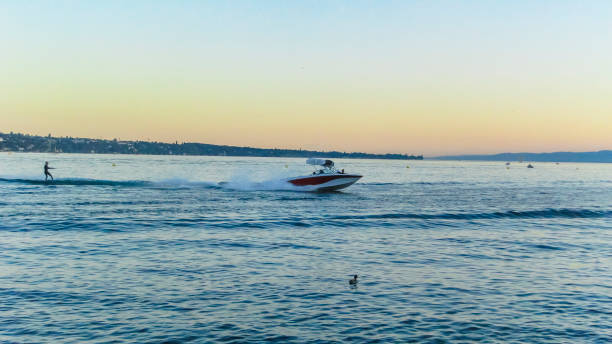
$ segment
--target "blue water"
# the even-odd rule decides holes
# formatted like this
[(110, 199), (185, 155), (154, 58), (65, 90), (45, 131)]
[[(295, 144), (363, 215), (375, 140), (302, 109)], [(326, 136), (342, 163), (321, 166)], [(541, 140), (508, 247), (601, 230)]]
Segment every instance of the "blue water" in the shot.
[[(340, 160), (336, 163), (347, 171), (364, 174), (364, 179), (342, 192), (317, 194), (300, 191), (282, 182), (283, 178), (310, 172), (301, 159), (186, 157), (0, 153), (0, 343), (66, 343), (303, 342), (582, 342), (607, 343), (612, 335), (612, 164), (536, 164), (534, 169), (525, 168), (526, 164), (486, 162)], [(50, 161), (57, 182), (41, 183), (43, 161)], [(357, 287), (351, 288), (347, 282), (354, 273), (361, 277)]]

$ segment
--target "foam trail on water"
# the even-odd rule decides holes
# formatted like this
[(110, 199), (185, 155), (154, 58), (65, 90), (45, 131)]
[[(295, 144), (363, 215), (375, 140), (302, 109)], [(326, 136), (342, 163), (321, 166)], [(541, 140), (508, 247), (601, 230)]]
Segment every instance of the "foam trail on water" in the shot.
[(194, 181), (186, 179), (180, 178), (169, 178), (171, 179), (166, 179), (158, 181), (153, 182), (153, 185), (161, 187), (167, 187), (172, 188), (170, 187), (189, 188), (197, 187), (206, 188), (216, 188), (220, 187), (219, 183), (208, 181)]
[(295, 186), (283, 179), (275, 178), (262, 181), (253, 181), (248, 176), (241, 175), (232, 177), (228, 182), (221, 183), (221, 186), (226, 189), (242, 191), (308, 191)]
[(239, 191), (310, 191), (305, 188), (295, 186), (281, 178), (277, 178), (260, 181), (251, 180), (247, 175), (237, 175), (232, 177), (229, 181), (216, 182), (208, 181), (197, 181), (179, 178), (175, 178), (158, 181), (152, 183), (154, 186), (163, 187), (197, 188), (218, 188)]
[(248, 176), (245, 175), (233, 176), (228, 182), (196, 181), (179, 178), (164, 179), (158, 181), (136, 180), (106, 180), (83, 178), (59, 178), (46, 181), (42, 178), (30, 177), (14, 177), (12, 178), (0, 177), (0, 183), (18, 184), (48, 186), (94, 186), (133, 187), (181, 188), (220, 188), (229, 190), (244, 191), (311, 191), (307, 188), (294, 186), (282, 178), (277, 178), (260, 181), (251, 180)]

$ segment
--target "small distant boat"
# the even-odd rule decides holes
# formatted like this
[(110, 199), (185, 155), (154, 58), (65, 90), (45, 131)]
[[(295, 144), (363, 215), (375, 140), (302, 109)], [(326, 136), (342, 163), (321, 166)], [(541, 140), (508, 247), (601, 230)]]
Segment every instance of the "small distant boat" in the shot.
[(303, 187), (311, 191), (333, 191), (345, 188), (357, 182), (363, 176), (356, 174), (349, 174), (344, 172), (344, 170), (339, 171), (334, 166), (333, 160), (311, 158), (306, 161), (307, 164), (321, 166), (322, 168), (317, 171), (315, 171), (310, 175), (296, 177), (287, 179), (288, 182), (296, 186)]
[(530, 164), (529, 165), (528, 163), (527, 168), (534, 168), (534, 166)]

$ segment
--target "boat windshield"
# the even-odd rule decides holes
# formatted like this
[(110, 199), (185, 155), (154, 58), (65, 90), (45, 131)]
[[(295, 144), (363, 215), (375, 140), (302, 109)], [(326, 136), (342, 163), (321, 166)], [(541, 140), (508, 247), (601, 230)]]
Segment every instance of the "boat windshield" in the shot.
[(312, 174), (329, 174), (342, 173), (339, 171), (335, 168), (333, 166), (329, 167), (324, 166), (323, 168), (317, 170)]

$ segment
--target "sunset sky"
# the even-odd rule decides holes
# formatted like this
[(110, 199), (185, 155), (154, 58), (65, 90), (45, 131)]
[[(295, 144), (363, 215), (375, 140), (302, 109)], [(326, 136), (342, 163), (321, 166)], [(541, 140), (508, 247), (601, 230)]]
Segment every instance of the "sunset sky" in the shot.
[(200, 142), (230, 145), (351, 151), (407, 153), (431, 155), (531, 151), (586, 151), (612, 148), (612, 1), (124, 1), (1, 1), (0, 6), (0, 132), (21, 132), (43, 135)]

